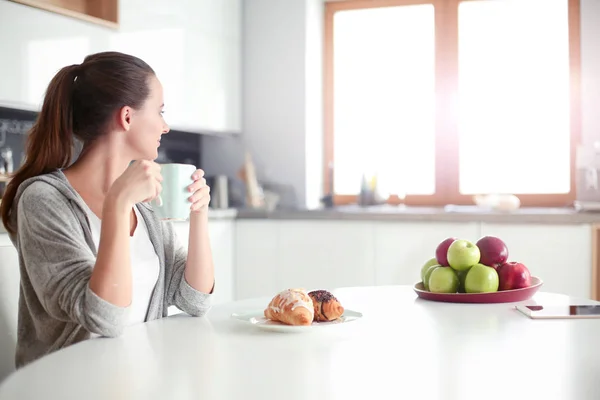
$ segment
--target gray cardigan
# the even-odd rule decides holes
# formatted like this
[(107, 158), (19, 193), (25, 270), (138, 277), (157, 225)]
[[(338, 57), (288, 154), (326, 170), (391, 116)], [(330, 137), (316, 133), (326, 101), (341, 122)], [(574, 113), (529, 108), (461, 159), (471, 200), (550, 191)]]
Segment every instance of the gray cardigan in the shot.
[[(122, 333), (129, 308), (116, 306), (98, 297), (88, 286), (97, 253), (82, 199), (69, 183), (61, 170), (25, 180), (19, 187), (11, 213), (11, 224), (17, 227), (17, 233), (9, 236), (18, 251), (21, 281), (20, 286), (16, 364), (18, 368), (46, 354), (90, 338), (90, 333), (113, 338)], [(160, 263), (159, 277), (150, 300), (146, 321), (166, 317), (169, 306), (173, 305), (192, 316), (203, 316), (210, 308), (211, 295), (195, 290), (185, 280), (184, 271), (187, 255), (186, 249), (178, 243), (171, 223), (159, 221), (151, 207), (139, 202), (138, 208), (145, 222)]]

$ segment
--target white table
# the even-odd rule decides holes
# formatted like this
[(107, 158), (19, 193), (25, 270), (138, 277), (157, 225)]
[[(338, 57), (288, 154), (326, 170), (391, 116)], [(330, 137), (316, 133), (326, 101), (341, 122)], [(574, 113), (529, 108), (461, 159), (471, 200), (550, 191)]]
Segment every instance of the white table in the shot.
[[(270, 299), (261, 299), (216, 306), (207, 318), (199, 319), (181, 315), (132, 327), (121, 338), (89, 340), (45, 357), (13, 374), (0, 387), (0, 400), (55, 399), (195, 399), (329, 399), (461, 399), (543, 399), (578, 400), (597, 399), (600, 394), (600, 320), (531, 320), (514, 311), (514, 304), (476, 305), (429, 302), (417, 299), (410, 287), (345, 288), (334, 292), (346, 308), (363, 312), (362, 320), (326, 329), (320, 328), (304, 334), (266, 332), (231, 319), (230, 313), (263, 309)], [(568, 304), (569, 297), (540, 293), (529, 303), (548, 304)]]

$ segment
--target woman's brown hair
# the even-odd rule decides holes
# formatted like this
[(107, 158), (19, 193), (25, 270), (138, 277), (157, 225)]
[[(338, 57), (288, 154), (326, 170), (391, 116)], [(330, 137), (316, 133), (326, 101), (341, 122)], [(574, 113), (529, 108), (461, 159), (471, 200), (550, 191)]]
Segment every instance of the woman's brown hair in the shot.
[(4, 226), (11, 234), (17, 231), (10, 223), (10, 214), (19, 185), (27, 179), (69, 166), (73, 159), (74, 138), (78, 139), (86, 145), (106, 132), (112, 118), (121, 107), (128, 106), (139, 110), (150, 94), (149, 79), (154, 73), (151, 67), (139, 58), (118, 52), (104, 52), (87, 56), (82, 64), (66, 66), (59, 71), (50, 82), (39, 114), (27, 137), (25, 161), (12, 177), (5, 190), (0, 208), (0, 212)]

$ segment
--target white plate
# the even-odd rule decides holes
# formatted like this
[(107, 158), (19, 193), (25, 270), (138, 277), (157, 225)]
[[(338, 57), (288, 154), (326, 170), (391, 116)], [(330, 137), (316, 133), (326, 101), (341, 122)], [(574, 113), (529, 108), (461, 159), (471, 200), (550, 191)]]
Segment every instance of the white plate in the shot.
[(243, 313), (234, 313), (230, 316), (235, 319), (252, 325), (265, 330), (284, 332), (297, 332), (308, 331), (324, 327), (341, 325), (362, 318), (363, 314), (359, 312), (350, 310), (345, 310), (342, 316), (337, 320), (326, 322), (313, 322), (312, 325), (304, 326), (296, 326), (284, 324), (280, 322), (270, 320), (264, 317), (264, 311), (258, 311)]

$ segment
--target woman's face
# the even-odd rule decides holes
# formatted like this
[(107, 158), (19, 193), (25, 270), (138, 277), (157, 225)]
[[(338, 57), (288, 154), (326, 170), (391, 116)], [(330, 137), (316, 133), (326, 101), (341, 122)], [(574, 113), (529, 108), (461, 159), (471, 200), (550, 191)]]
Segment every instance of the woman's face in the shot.
[(130, 128), (127, 134), (127, 144), (133, 155), (132, 159), (139, 160), (143, 159), (148, 160), (155, 160), (158, 156), (158, 149), (162, 135), (169, 132), (169, 128), (163, 117), (163, 109), (164, 105), (162, 85), (156, 77), (152, 76), (149, 81), (150, 93), (141, 109), (132, 111), (130, 122)]

